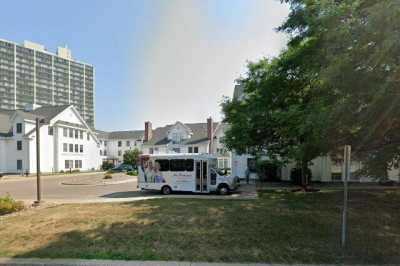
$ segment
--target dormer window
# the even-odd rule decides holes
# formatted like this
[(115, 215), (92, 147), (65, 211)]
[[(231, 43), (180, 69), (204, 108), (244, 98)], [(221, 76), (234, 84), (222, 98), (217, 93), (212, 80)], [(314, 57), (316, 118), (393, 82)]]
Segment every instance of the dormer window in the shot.
[(20, 133), (18, 134), (22, 133), (22, 123), (17, 123), (16, 126), (16, 133)]
[(177, 132), (173, 132), (175, 133), (172, 133), (172, 141), (175, 143), (179, 143), (181, 142), (181, 138), (180, 134), (177, 133)]

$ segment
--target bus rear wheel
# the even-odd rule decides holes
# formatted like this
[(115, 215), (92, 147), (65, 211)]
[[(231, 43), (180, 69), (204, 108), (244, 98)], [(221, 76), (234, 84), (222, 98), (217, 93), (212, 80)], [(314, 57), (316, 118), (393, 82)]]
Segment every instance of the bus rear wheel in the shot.
[(172, 190), (169, 186), (163, 186), (161, 190), (161, 192), (163, 195), (167, 195), (171, 194)]
[(218, 194), (223, 195), (228, 195), (230, 191), (229, 187), (227, 185), (223, 184), (219, 186), (218, 189)]

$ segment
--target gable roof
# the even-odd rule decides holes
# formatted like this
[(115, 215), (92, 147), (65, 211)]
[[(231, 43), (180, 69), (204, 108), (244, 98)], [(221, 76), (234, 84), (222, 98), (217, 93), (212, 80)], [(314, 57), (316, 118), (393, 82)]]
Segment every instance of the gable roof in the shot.
[[(185, 123), (184, 125), (190, 129), (194, 134), (188, 139), (182, 141), (181, 144), (187, 145), (200, 143), (208, 141), (207, 132), (207, 123)], [(168, 136), (168, 132), (171, 128), (175, 126), (175, 125), (168, 125), (164, 127), (160, 127), (153, 130), (152, 139), (144, 143), (146, 145), (151, 145), (155, 146), (160, 145), (165, 145), (169, 143)], [(214, 130), (219, 123), (215, 122), (213, 124)]]
[(37, 118), (41, 119), (45, 119), (45, 123), (49, 123), (49, 121), (69, 107), (72, 105), (61, 105), (59, 106), (43, 106), (31, 111), (27, 111), (22, 109), (12, 110), (0, 110), (0, 113), (6, 114), (10, 116), (10, 118), (15, 115), (20, 115), (23, 119), (34, 120)]
[(120, 139), (143, 139), (144, 135), (144, 130), (140, 130), (120, 131), (116, 131), (108, 132), (97, 130), (96, 132), (99, 137), (100, 138), (109, 139), (113, 139), (115, 140)]
[(47, 123), (56, 116), (62, 112), (66, 109), (72, 105), (60, 105), (58, 106), (43, 106), (36, 109), (26, 113), (29, 113), (33, 115), (38, 116), (45, 119)]

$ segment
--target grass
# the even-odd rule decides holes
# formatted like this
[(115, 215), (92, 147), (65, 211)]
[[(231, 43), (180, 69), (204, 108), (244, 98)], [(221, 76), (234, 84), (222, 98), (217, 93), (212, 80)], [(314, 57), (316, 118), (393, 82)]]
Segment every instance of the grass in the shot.
[(62, 258), (161, 260), (210, 261), (227, 262), (312, 263), (385, 263), (400, 264), (400, 190), (370, 190), (368, 191), (352, 191), (350, 196), (349, 241), (347, 252), (343, 253), (339, 246), (340, 238), (340, 210), (342, 193), (338, 191), (326, 191), (319, 193), (287, 193), (283, 191), (268, 192), (261, 190), (259, 199), (250, 201), (234, 200), (179, 199), (161, 199), (127, 203), (64, 205), (35, 210), (26, 211), (0, 220), (0, 256)]
[(23, 209), (24, 207), (23, 203), (18, 201), (16, 201), (8, 195), (4, 196), (6, 197), (0, 197), (0, 215), (3, 215), (19, 211)]

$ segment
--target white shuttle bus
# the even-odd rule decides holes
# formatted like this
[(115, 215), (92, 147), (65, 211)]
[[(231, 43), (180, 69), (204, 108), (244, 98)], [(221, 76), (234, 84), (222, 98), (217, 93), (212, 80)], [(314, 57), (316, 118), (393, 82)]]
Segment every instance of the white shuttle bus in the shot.
[(237, 188), (237, 180), (234, 178), (225, 174), (217, 168), (217, 158), (207, 154), (161, 154), (159, 155), (142, 155), (139, 159), (139, 168), (138, 187), (142, 190), (155, 190), (159, 191), (163, 194), (169, 194), (174, 191), (179, 191), (203, 193), (217, 192), (221, 194), (227, 194)]

